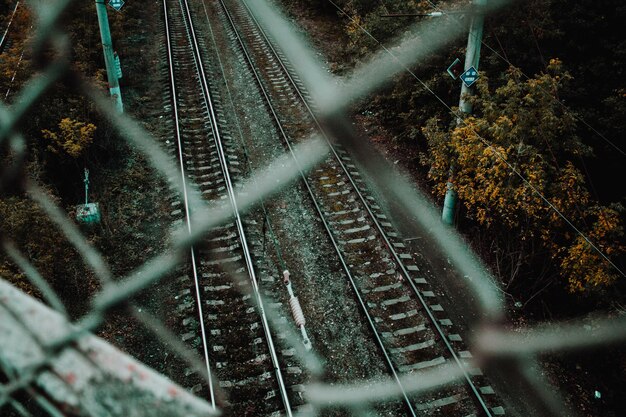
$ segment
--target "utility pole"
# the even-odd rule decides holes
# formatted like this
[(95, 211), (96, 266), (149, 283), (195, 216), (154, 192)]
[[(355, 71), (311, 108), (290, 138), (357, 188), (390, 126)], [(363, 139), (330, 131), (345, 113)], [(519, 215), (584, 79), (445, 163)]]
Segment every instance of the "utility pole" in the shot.
[[(472, 0), (473, 9), (464, 65), (464, 70), (466, 71), (473, 68), (478, 71), (479, 65), (479, 59), (483, 33), (484, 19), (484, 9), (487, 0)], [(449, 225), (453, 225), (454, 221), (457, 199), (457, 195), (453, 185), (454, 165), (452, 165), (448, 182), (447, 187), (442, 214), (442, 221)], [(465, 82), (462, 83), (459, 105), (459, 109), (460, 113), (456, 121), (458, 127), (462, 124), (464, 115), (472, 113), (472, 105), (465, 99), (471, 93), (472, 88), (467, 86)]]
[(115, 100), (116, 107), (120, 113), (123, 113), (123, 105), (121, 91), (119, 85), (118, 73), (116, 68), (108, 17), (105, 0), (95, 0), (103, 49), (105, 63), (109, 89), (111, 97)]

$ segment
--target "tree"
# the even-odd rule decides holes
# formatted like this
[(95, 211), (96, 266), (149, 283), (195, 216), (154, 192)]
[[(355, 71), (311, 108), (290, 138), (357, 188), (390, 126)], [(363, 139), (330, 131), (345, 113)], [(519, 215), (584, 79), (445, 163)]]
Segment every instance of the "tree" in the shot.
[(488, 78), (483, 75), (477, 84), (477, 95), (468, 98), (473, 104), (476, 115), (467, 117), (462, 125), (448, 130), (443, 129), (437, 119), (430, 119), (423, 131), (428, 140), (429, 152), (422, 160), (429, 168), (429, 177), (433, 182), (435, 195), (443, 197), (450, 168), (454, 165), (454, 185), (470, 219), (490, 230), (503, 247), (511, 235), (520, 240), (517, 250), (525, 250), (527, 257), (534, 257), (535, 251), (527, 253), (537, 243), (550, 253), (545, 259), (558, 265), (557, 271), (567, 284), (570, 291), (584, 291), (605, 287), (615, 282), (617, 276), (611, 265), (554, 210), (555, 208), (574, 224), (578, 225), (590, 240), (607, 255), (615, 257), (624, 252), (619, 239), (623, 234), (619, 214), (620, 206), (604, 207), (591, 198), (584, 177), (575, 163), (580, 157), (592, 153), (576, 135), (576, 119), (554, 99), (558, 93), (572, 78), (563, 68), (559, 59), (552, 59), (546, 72), (522, 82), (519, 69), (509, 68), (504, 84), (494, 90), (490, 89)]
[(92, 143), (96, 129), (95, 125), (70, 119), (71, 118), (63, 118), (58, 125), (58, 130), (55, 132), (45, 129), (41, 131), (44, 139), (49, 141), (47, 148), (54, 153), (59, 154), (66, 154), (75, 159), (84, 154)]

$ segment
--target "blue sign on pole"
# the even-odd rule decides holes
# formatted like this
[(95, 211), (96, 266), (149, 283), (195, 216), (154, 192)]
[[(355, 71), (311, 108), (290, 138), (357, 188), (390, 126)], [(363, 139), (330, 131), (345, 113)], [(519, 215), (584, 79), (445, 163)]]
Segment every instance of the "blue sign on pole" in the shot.
[(123, 0), (109, 0), (109, 5), (117, 11), (120, 11), (122, 7), (125, 3)]
[(463, 73), (460, 77), (463, 82), (468, 88), (472, 86), (477, 80), (479, 78), (478, 71), (476, 70), (474, 66), (472, 66)]

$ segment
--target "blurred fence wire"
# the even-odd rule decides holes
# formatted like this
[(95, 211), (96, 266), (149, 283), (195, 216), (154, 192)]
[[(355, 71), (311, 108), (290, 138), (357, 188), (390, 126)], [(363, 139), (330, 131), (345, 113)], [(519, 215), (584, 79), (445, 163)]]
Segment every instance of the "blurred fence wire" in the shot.
[[(70, 41), (60, 21), (74, 0), (53, 0), (28, 3), (36, 19), (29, 58), (38, 71), (16, 92), (12, 105), (0, 104), (0, 147), (13, 157), (0, 171), (0, 187), (21, 187), (61, 231), (101, 282), (101, 290), (93, 296), (91, 312), (71, 324), (62, 302), (40, 274), (7, 236), (2, 235), (3, 250), (40, 292), (50, 308), (16, 289), (0, 277), (0, 414), (9, 409), (18, 415), (32, 415), (22, 400), (29, 397), (48, 415), (136, 416), (141, 415), (185, 416), (217, 414), (219, 410), (91, 334), (103, 324), (109, 310), (121, 306), (202, 376), (207, 372), (192, 352), (158, 320), (133, 306), (133, 298), (148, 286), (162, 279), (185, 259), (190, 247), (214, 227), (224, 223), (232, 215), (228, 205), (208, 207), (204, 202), (194, 199), (194, 229), (190, 234), (183, 225), (173, 234), (170, 247), (124, 277), (114, 277), (102, 254), (92, 247), (66, 212), (32, 181), (20, 177), (27, 151), (20, 127), (26, 124), (35, 104), (59, 81), (92, 101), (100, 114), (110, 122), (119, 135), (144, 154), (153, 168), (182, 192), (179, 170), (144, 127), (127, 115), (117, 113), (112, 104), (95, 86), (70, 68)], [(407, 227), (406, 234), (427, 234), (439, 252), (449, 259), (477, 301), (481, 319), (471, 347), (475, 363), (487, 370), (505, 366), (508, 376), (524, 380), (536, 395), (537, 407), (555, 415), (569, 414), (555, 392), (546, 384), (534, 359), (542, 353), (603, 348), (626, 341), (626, 319), (594, 318), (592, 327), (583, 322), (547, 323), (538, 328), (512, 330), (503, 324), (504, 303), (492, 276), (454, 231), (442, 224), (428, 197), (420, 193), (398, 171), (352, 131), (344, 116), (352, 102), (377, 90), (405, 67), (413, 65), (464, 33), (457, 24), (419, 23), (393, 48), (395, 61), (382, 51), (340, 83), (323, 70), (311, 48), (272, 3), (256, 1), (247, 4), (291, 62), (300, 63), (295, 69), (323, 111), (319, 116), (333, 137), (349, 149), (382, 197), (398, 203), (400, 212), (416, 221)], [(339, 406), (361, 411), (363, 404), (400, 395), (396, 384), (391, 380), (330, 386), (314, 381), (306, 391), (314, 413), (328, 406)], [(274, 160), (240, 191), (237, 204), (245, 211), (279, 191), (276, 178), (282, 187), (299, 179), (299, 170), (289, 154)], [(463, 372), (448, 365), (402, 377), (409, 392), (418, 394), (460, 378)], [(299, 164), (307, 170), (327, 156), (328, 148), (323, 141), (313, 137), (295, 150)], [(313, 376), (322, 374), (321, 360), (300, 347), (298, 353)], [(488, 13), (504, 6), (505, 2), (491, 1)], [(267, 311), (273, 326), (278, 322), (277, 313)], [(298, 346), (298, 334), (288, 336)]]

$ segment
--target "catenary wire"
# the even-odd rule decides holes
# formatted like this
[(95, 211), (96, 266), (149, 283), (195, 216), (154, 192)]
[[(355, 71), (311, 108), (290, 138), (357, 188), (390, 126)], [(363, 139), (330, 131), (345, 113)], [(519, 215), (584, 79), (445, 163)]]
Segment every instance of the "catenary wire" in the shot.
[[(582, 123), (588, 128), (616, 150), (624, 156), (626, 156), (626, 152), (610, 140), (587, 122), (580, 116), (573, 112), (559, 99), (552, 96), (552, 97), (557, 103), (563, 107), (563, 110)], [(531, 78), (517, 66), (512, 63), (508, 58), (504, 56), (494, 49), (483, 40), (481, 40), (481, 44), (483, 45), (493, 53), (500, 59), (507, 63), (510, 66), (517, 68), (524, 77), (528, 80)], [(462, 24), (449, 13), (440, 8), (430, 0), (426, 0), (430, 5), (447, 17), (453, 20), (457, 25)]]

